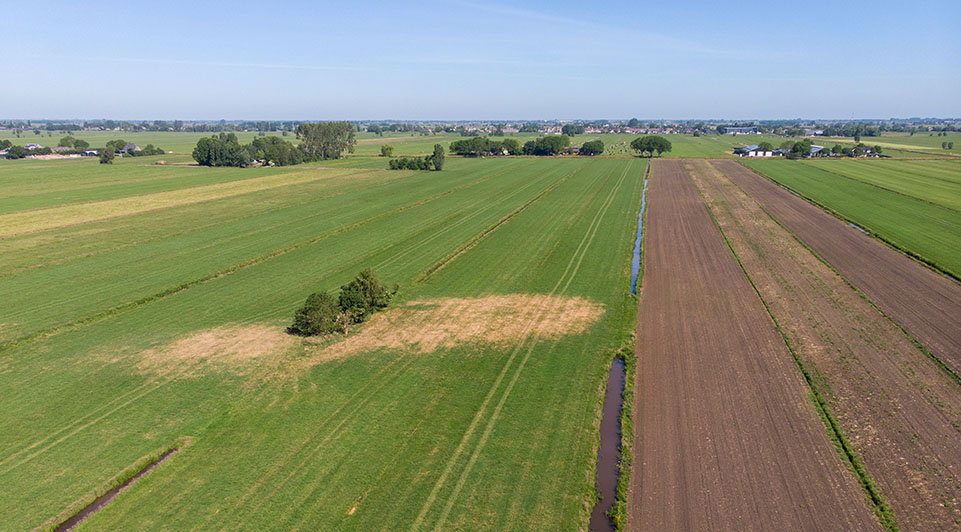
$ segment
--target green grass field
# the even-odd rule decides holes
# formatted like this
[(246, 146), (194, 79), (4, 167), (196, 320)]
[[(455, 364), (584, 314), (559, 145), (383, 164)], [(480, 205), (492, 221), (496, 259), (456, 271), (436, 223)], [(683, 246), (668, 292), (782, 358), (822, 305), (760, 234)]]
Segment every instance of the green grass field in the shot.
[(922, 200), (953, 210), (961, 212), (961, 161), (942, 160), (908, 161), (849, 159), (837, 161), (812, 159), (803, 162), (820, 169)]
[(917, 255), (956, 277), (961, 277), (961, 248), (958, 244), (961, 233), (961, 212), (947, 208), (957, 204), (956, 192), (961, 173), (957, 164), (944, 162), (854, 161), (841, 160), (816, 162), (781, 160), (743, 161), (748, 167), (836, 212), (841, 216), (875, 234), (896, 247)]
[[(635, 301), (629, 294), (629, 269), (645, 162), (638, 159), (451, 159), (443, 172), (385, 172), (382, 160), (358, 158), (284, 169), (209, 169), (118, 164), (108, 169), (85, 161), (23, 161), (1, 166), (0, 226), (0, 386), (4, 391), (0, 446), (0, 512), (8, 529), (34, 529), (143, 457), (187, 436), (190, 444), (82, 525), (82, 529), (478, 529), (585, 529), (593, 497), (593, 466), (599, 411), (610, 358), (632, 331)], [(333, 290), (367, 266), (402, 290), (388, 312), (396, 321), (369, 322), (346, 339), (304, 340), (283, 333), (294, 310), (312, 290)], [(464, 327), (475, 314), (497, 325), (479, 331)]]

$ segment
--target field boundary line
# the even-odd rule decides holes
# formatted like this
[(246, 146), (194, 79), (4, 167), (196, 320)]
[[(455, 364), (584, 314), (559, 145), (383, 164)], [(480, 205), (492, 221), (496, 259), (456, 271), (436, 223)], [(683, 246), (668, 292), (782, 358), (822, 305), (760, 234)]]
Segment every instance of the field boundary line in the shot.
[(582, 169), (582, 165), (546, 188), (537, 195), (484, 230), (467, 243), (461, 246), (445, 258), (436, 263), (415, 280), (415, 284), (425, 281), (432, 275), (445, 267), (461, 255), (465, 253), (477, 245), (484, 239), (534, 203), (551, 192)]
[[(527, 351), (517, 366), (511, 379), (505, 388), (487, 423), (483, 432), (448, 499), (443, 511), (434, 529), (436, 531), (443, 530), (450, 512), (488, 440), (499, 417), (501, 411), (511, 393), (534, 349), (539, 343), (536, 338), (529, 338)], [(617, 192), (622, 185), (632, 164), (628, 164), (602, 205), (594, 217), (579, 245), (569, 261), (567, 268), (550, 293), (552, 297), (555, 293), (564, 294), (575, 277), (604, 217), (612, 204)], [(554, 309), (545, 309), (531, 321), (531, 329), (548, 311)], [(566, 277), (568, 281), (560, 288)]]
[[(698, 191), (704, 205), (710, 214), (726, 245), (760, 301), (793, 359), (804, 380), (813, 403), (840, 455), (860, 484), (882, 526), (891, 532), (898, 532), (898, 527), (890, 508), (885, 502), (878, 488), (863, 466), (858, 455), (844, 435), (835, 417), (815, 385), (813, 378), (792, 345), (787, 335), (774, 315), (768, 303), (761, 294), (753, 279), (746, 269), (711, 208), (711, 204), (690, 172), (686, 172)], [(723, 171), (718, 171), (723, 175)]]
[[(26, 231), (15, 232), (8, 234), (0, 234), (0, 240), (31, 235), (68, 228), (82, 226), (93, 223), (120, 219), (132, 216), (157, 212), (185, 206), (195, 205), (223, 199), (238, 197), (287, 187), (313, 183), (323, 180), (330, 179), (334, 176), (322, 176), (291, 183), (279, 184), (258, 189), (193, 201), (188, 201), (159, 207), (140, 210), (117, 215), (105, 216), (73, 223), (68, 223)], [(41, 215), (43, 210), (52, 210), (64, 208), (83, 207), (86, 203), (71, 204), (60, 207), (43, 208), (38, 211), (18, 211), (0, 216), (11, 216), (22, 213), (35, 212)], [(189, 190), (196, 187), (189, 187), (184, 189), (176, 189), (168, 192), (177, 192), (183, 190)], [(105, 202), (110, 202), (115, 200), (104, 200), (100, 202), (92, 202), (88, 205)], [(287, 174), (275, 174), (280, 177)], [(262, 177), (250, 179), (264, 179)], [(217, 186), (215, 185), (202, 185), (206, 186)], [(141, 196), (131, 196), (135, 198)]]
[[(803, 164), (811, 168), (816, 168), (832, 175), (845, 179), (859, 183), (906, 198), (914, 200), (957, 214), (961, 214), (961, 210), (959, 210), (936, 203), (932, 201), (885, 187), (879, 184), (869, 182), (855, 177), (842, 174), (834, 170), (830, 170), (819, 165), (814, 165), (804, 161), (799, 161)], [(921, 177), (925, 177), (918, 174), (910, 174)]]
[[(187, 228), (151, 237), (141, 240), (59, 258), (27, 266), (23, 266), (0, 272), (0, 278), (44, 267), (82, 259), (87, 257), (120, 250), (160, 240), (171, 238), (221, 225), (232, 223), (257, 217), (276, 213), (288, 208), (294, 208), (309, 205), (314, 201), (309, 201), (304, 203), (278, 206), (227, 219)], [(345, 195), (351, 192), (342, 192), (321, 198), (327, 200)], [(323, 212), (304, 217), (309, 218), (323, 215)], [(239, 196), (233, 196), (225, 199), (231, 199)], [(278, 227), (286, 224), (279, 224), (273, 227)], [(382, 184), (377, 186), (386, 186)]]
[(761, 177), (786, 190), (792, 194), (815, 206), (841, 221), (861, 227), (868, 231), (868, 236), (933, 271), (948, 278), (957, 284), (961, 284), (961, 274), (956, 274), (919, 254), (901, 246), (883, 237), (870, 227), (854, 221), (841, 213), (786, 185), (782, 184), (770, 177), (749, 167), (739, 161), (737, 162), (749, 171)]
[[(98, 512), (121, 493), (132, 486), (143, 477), (150, 473), (161, 464), (190, 445), (192, 440), (188, 435), (176, 439), (171, 443), (142, 457), (97, 488), (83, 496), (58, 514), (34, 529), (34, 532), (40, 531), (47, 532), (62, 531), (66, 532), (75, 528), (81, 524), (90, 516)], [(87, 512), (102, 497), (108, 496), (115, 489), (113, 496), (101, 501), (101, 505)]]
[(925, 346), (906, 329), (878, 306), (863, 292), (843, 275), (831, 264), (786, 226), (754, 198), (731, 179), (732, 184), (753, 200), (763, 212), (822, 263), (826, 266), (841, 279), (865, 301), (906, 336), (909, 340), (913, 344), (931, 359), (940, 369), (946, 373), (961, 386), (961, 375), (945, 363)]
[(501, 172), (455, 187), (434, 195), (368, 218), (329, 231), (309, 240), (300, 242), (248, 260), (216, 272), (132, 301), (116, 305), (98, 313), (48, 329), (43, 329), (4, 343), (0, 344), (0, 354), (14, 347), (30, 343), (39, 339), (53, 336), (94, 323), (139, 307), (151, 302), (164, 299), (198, 285), (227, 276), (237, 271), (256, 265), (298, 249), (312, 245), (329, 238), (410, 209), (419, 207), (460, 190), (481, 183), (503, 173)]

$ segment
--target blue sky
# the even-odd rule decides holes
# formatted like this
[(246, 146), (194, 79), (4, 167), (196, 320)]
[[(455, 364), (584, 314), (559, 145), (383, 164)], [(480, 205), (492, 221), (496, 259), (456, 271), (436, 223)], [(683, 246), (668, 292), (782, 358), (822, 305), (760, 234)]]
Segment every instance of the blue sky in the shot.
[(450, 0), (442, 2), (158, 2), (17, 2), (4, 5), (4, 63), (0, 76), (0, 118), (229, 119), (369, 119), (762, 118), (816, 118), (961, 117), (961, 1), (786, 2), (650, 2), (483, 2)]

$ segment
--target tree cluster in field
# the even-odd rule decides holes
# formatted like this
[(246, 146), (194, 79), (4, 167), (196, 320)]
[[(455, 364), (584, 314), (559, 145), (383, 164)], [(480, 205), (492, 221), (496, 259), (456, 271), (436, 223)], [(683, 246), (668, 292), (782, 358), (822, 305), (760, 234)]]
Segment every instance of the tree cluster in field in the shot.
[(451, 142), (449, 149), (452, 154), (461, 155), (467, 157), (474, 157), (496, 155), (518, 155), (522, 153), (522, 147), (517, 139), (507, 138), (500, 141), (478, 136)]
[(275, 136), (258, 137), (249, 144), (241, 144), (235, 133), (221, 133), (216, 136), (201, 138), (192, 153), (193, 159), (203, 166), (218, 166), (245, 167), (257, 162), (267, 165), (285, 166), (315, 160), (340, 158), (346, 152), (352, 152), (356, 143), (354, 126), (347, 121), (336, 122), (302, 123), (297, 126), (296, 135), (301, 142), (296, 146), (291, 142)]
[(74, 137), (69, 135), (60, 139), (58, 143), (58, 147), (66, 147), (71, 148), (72, 151), (76, 153), (82, 152), (88, 149), (90, 145), (86, 140), (74, 138)]
[(6, 149), (7, 151), (5, 157), (8, 159), (21, 159), (30, 155), (48, 155), (53, 153), (51, 147), (45, 147), (30, 149), (25, 148), (24, 146), (12, 144), (9, 140), (4, 139), (0, 141), (0, 149)]
[(954, 143), (955, 142), (952, 141), (948, 142), (942, 142), (942, 149), (946, 149), (950, 150), (954, 148)]
[[(870, 153), (878, 155), (881, 155), (882, 151), (882, 147), (878, 145), (871, 147), (869, 147), (863, 143), (859, 143), (853, 147), (846, 147), (836, 143), (830, 150), (830, 155), (835, 156), (859, 157)], [(826, 150), (822, 150), (822, 152), (828, 152)], [(825, 155), (829, 155), (826, 153), (822, 154)]]
[(585, 132), (585, 126), (580, 124), (565, 124), (561, 130), (564, 135), (572, 136), (582, 134)]
[(293, 323), (288, 329), (290, 333), (305, 336), (327, 335), (336, 332), (347, 334), (352, 326), (363, 322), (373, 313), (387, 307), (392, 298), (398, 292), (398, 287), (395, 283), (392, 291), (388, 290), (368, 268), (358, 274), (352, 281), (341, 287), (338, 297), (326, 292), (319, 292), (311, 294), (300, 309), (296, 311)]
[(558, 155), (563, 152), (570, 144), (570, 137), (563, 134), (561, 135), (550, 135), (538, 138), (534, 140), (525, 142), (522, 148), (523, 155), (548, 156)]
[(446, 159), (444, 148), (439, 144), (435, 144), (433, 154), (422, 157), (400, 158), (389, 160), (388, 169), (393, 170), (431, 170), (438, 171), (442, 170)]
[(636, 138), (629, 144), (632, 149), (653, 158), (655, 153), (659, 156), (665, 152), (670, 152), (673, 144), (664, 137), (656, 135), (649, 135)]
[(589, 141), (583, 143), (579, 150), (580, 155), (590, 156), (603, 154), (605, 147), (603, 141), (598, 139)]

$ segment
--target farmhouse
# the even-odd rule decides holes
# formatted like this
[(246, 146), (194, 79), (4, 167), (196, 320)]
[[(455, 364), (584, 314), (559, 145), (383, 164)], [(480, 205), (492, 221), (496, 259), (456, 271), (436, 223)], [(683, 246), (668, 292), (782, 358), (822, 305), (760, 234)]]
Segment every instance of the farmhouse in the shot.
[(749, 145), (751, 146), (736, 148), (734, 150), (734, 154), (738, 155), (741, 157), (771, 157), (775, 153), (771, 151), (761, 150), (758, 145)]
[(141, 151), (141, 148), (135, 144), (131, 143), (127, 143), (120, 151), (120, 153), (124, 154), (136, 151)]
[(756, 134), (758, 131), (757, 127), (752, 126), (748, 127), (726, 127), (726, 132), (733, 135), (742, 134)]
[(44, 148), (41, 145), (33, 143), (29, 143), (24, 146), (24, 148), (30, 150)]

